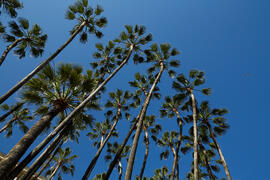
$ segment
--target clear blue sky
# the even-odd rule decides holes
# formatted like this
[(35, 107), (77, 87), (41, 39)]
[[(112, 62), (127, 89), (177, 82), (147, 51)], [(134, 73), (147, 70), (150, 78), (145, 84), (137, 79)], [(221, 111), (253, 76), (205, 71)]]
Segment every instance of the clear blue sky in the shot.
[[(268, 112), (270, 96), (269, 98), (270, 85), (268, 81), (270, 64), (270, 23), (270, 2), (266, 0), (257, 1), (253, 0), (173, 0), (167, 1), (155, 0), (112, 0), (89, 1), (95, 6), (98, 2), (105, 10), (104, 14), (108, 20), (108, 25), (103, 31), (105, 35), (102, 42), (115, 38), (122, 31), (125, 24), (141, 24), (147, 26), (147, 31), (152, 33), (155, 42), (168, 42), (181, 51), (180, 59), (182, 65), (178, 73), (186, 72), (190, 69), (195, 68), (205, 71), (207, 80), (207, 86), (213, 88), (213, 93), (210, 98), (211, 106), (216, 107), (225, 107), (229, 109), (230, 113), (227, 117), (231, 127), (227, 134), (218, 140), (221, 146), (232, 175), (233, 180), (258, 180), (270, 179), (269, 170), (269, 164), (270, 158), (268, 154), (270, 145), (268, 128), (270, 124)], [(68, 37), (68, 31), (72, 28), (72, 23), (64, 19), (64, 13), (68, 5), (72, 4), (73, 0), (43, 1), (29, 0), (24, 2), (24, 9), (19, 11), (19, 16), (28, 18), (31, 23), (38, 23), (48, 35), (48, 42), (45, 54), (40, 60), (28, 57), (20, 60), (9, 54), (6, 61), (0, 69), (0, 79), (1, 83), (0, 90), (1, 95), (29, 72), (46, 57), (53, 53)], [(78, 39), (72, 42), (54, 62), (70, 62), (80, 64), (88, 68), (92, 53), (97, 39), (91, 38), (89, 42), (85, 45), (80, 44)], [(75, 161), (76, 170), (74, 179), (79, 179), (84, 171), (94, 151), (87, 137), (83, 132), (79, 147), (73, 143), (74, 153), (80, 153), (80, 158)], [(7, 153), (23, 134), (17, 132), (13, 138), (6, 139), (1, 135), (0, 142), (2, 152)], [(146, 176), (152, 176), (154, 169), (160, 167), (165, 162), (159, 162), (158, 151), (150, 155), (151, 160), (147, 165)], [(133, 75), (123, 77), (119, 74), (114, 81), (110, 83), (109, 87), (121, 86), (120, 81), (125, 82)], [(101, 157), (94, 172), (106, 171), (102, 167), (107, 166)], [(185, 164), (180, 164), (186, 171), (191, 163), (185, 160)], [(3, 52), (6, 45), (1, 40), (0, 45), (0, 52)], [(130, 70), (137, 70), (129, 66), (122, 74)], [(0, 15), (1, 21), (5, 21), (7, 16)], [(141, 146), (140, 156), (143, 156), (143, 146)], [(167, 87), (162, 85), (163, 93)], [(68, 176), (63, 179), (73, 179)], [(102, 115), (95, 118), (102, 119)], [(166, 164), (171, 167), (168, 160)], [(150, 108), (155, 108), (153, 103)], [(139, 174), (135, 169), (134, 174)], [(119, 126), (124, 130), (124, 126)], [(186, 172), (181, 171), (181, 175)], [(139, 160), (139, 168), (141, 164)]]

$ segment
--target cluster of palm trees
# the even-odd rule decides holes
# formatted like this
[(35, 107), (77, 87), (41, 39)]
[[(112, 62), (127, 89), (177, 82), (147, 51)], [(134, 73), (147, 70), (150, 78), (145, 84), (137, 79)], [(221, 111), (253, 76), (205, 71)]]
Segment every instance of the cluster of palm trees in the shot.
[[(196, 70), (191, 70), (188, 76), (179, 73), (179, 60), (173, 59), (180, 53), (168, 43), (160, 44), (154, 43), (149, 45), (153, 35), (145, 33), (145, 27), (137, 25), (133, 26), (126, 25), (125, 30), (120, 33), (119, 37), (105, 45), (101, 43), (96, 44), (97, 51), (92, 55), (96, 60), (90, 62), (91, 68), (84, 70), (81, 66), (64, 63), (54, 66), (50, 64), (78, 35), (81, 43), (87, 43), (89, 35), (94, 34), (98, 39), (103, 36), (101, 30), (107, 23), (106, 18), (101, 16), (103, 10), (99, 5), (95, 8), (90, 7), (87, 0), (78, 0), (67, 9), (66, 18), (77, 22), (72, 30), (68, 40), (25, 77), (0, 97), (2, 113), (0, 117), (1, 126), (0, 133), (6, 133), (7, 138), (15, 133), (13, 127), (17, 126), (25, 133), (0, 162), (0, 179), (7, 180), (16, 178), (24, 180), (35, 179), (41, 174), (51, 179), (57, 176), (60, 180), (63, 173), (74, 174), (77, 155), (72, 155), (72, 149), (68, 146), (74, 139), (79, 144), (80, 132), (87, 131), (94, 148), (97, 148), (96, 153), (89, 156), (89, 164), (81, 178), (86, 179), (117, 179), (110, 176), (117, 167), (118, 178), (128, 180), (133, 179), (170, 180), (184, 178), (197, 180), (207, 178), (213, 180), (218, 178), (221, 164), (223, 166), (227, 179), (231, 180), (231, 176), (223, 154), (217, 138), (225, 133), (229, 126), (224, 116), (229, 111), (225, 109), (211, 108), (208, 101), (199, 101), (198, 91), (208, 96), (212, 91), (208, 88), (197, 88), (205, 83), (204, 72)], [(45, 49), (47, 35), (43, 33), (41, 27), (35, 23), (30, 29), (29, 21), (23, 17), (9, 22), (7, 28), (0, 21), (0, 37), (8, 44), (1, 56), (0, 62), (1, 68), (5, 68), (3, 62), (8, 63), (9, 53), (12, 49), (19, 58), (27, 57), (27, 51), (34, 57), (42, 56)], [(134, 80), (129, 82), (129, 86), (125, 90), (117, 89), (107, 94), (106, 85), (127, 64), (131, 58), (139, 68)], [(148, 155), (154, 151), (153, 146), (160, 146), (160, 159), (171, 159), (171, 170), (166, 161), (164, 166), (154, 171), (152, 177), (145, 177), (145, 171), (151, 168), (151, 160)], [(8, 13), (11, 18), (16, 18), (18, 9), (24, 6), (17, 0), (4, 0), (0, 2), (1, 13)], [(193, 161), (189, 172), (185, 175), (180, 173), (182, 162), (181, 155), (186, 155), (189, 151), (193, 151)], [(104, 172), (93, 174), (94, 169), (103, 154), (105, 159), (110, 162)], [(158, 118), (167, 120), (174, 117), (173, 127), (164, 129), (161, 122)], [(11, 98), (16, 93), (20, 95), (14, 104), (6, 105), (6, 100)], [(145, 152), (141, 155), (136, 152), (142, 140), (145, 145)], [(95, 111), (104, 111), (104, 119), (95, 119)], [(30, 146), (44, 133), (46, 134), (43, 140), (35, 147)], [(122, 131), (121, 123), (130, 124), (127, 131)], [(28, 121), (33, 121), (33, 126), (27, 127)], [(142, 164), (137, 164), (136, 158), (142, 160)], [(133, 170), (140, 171), (137, 175), (133, 175)], [(106, 99), (106, 103), (102, 104), (100, 99)], [(166, 91), (175, 93), (167, 95)], [(30, 167), (22, 173), (26, 166)], [(144, 138), (140, 137), (143, 130)], [(166, 86), (165, 90), (160, 87)], [(127, 162), (123, 163), (126, 158)]]

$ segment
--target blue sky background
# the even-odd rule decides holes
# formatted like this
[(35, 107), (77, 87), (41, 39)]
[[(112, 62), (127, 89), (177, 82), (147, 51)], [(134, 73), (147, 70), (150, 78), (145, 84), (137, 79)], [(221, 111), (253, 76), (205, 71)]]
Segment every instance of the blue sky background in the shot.
[[(268, 129), (270, 124), (268, 112), (270, 98), (268, 93), (270, 89), (269, 80), (270, 67), (269, 56), (270, 48), (269, 44), (270, 40), (270, 13), (269, 8), (270, 2), (266, 0), (229, 0), (225, 1), (213, 0), (171, 0), (167, 1), (155, 0), (144, 1), (140, 0), (102, 0), (89, 1), (94, 6), (98, 3), (105, 9), (104, 15), (108, 20), (108, 25), (103, 31), (105, 35), (103, 39), (90, 38), (88, 43), (84, 45), (79, 43), (78, 39), (74, 40), (54, 61), (55, 65), (61, 62), (68, 62), (80, 64), (88, 69), (91, 61), (95, 43), (100, 41), (105, 42), (115, 38), (124, 28), (124, 24), (141, 24), (146, 26), (148, 32), (152, 32), (154, 42), (168, 42), (181, 51), (180, 59), (182, 64), (177, 73), (186, 73), (191, 69), (197, 69), (205, 71), (207, 80), (206, 86), (212, 88), (213, 92), (209, 98), (204, 97), (200, 100), (209, 99), (212, 107), (227, 107), (231, 113), (226, 117), (231, 127), (227, 134), (218, 139), (223, 151), (231, 172), (233, 180), (245, 180), (270, 179), (269, 170), (269, 151), (270, 143)], [(36, 59), (29, 57), (19, 60), (10, 53), (0, 69), (0, 93), (3, 94), (44, 59), (54, 52), (59, 46), (65, 42), (69, 35), (68, 31), (72, 28), (73, 23), (64, 19), (65, 11), (74, 1), (70, 0), (54, 1), (50, 0), (46, 1), (28, 0), (23, 2), (24, 8), (19, 11), (19, 16), (28, 18), (31, 24), (38, 23), (48, 35), (48, 42), (43, 58)], [(75, 161), (76, 169), (74, 179), (80, 179), (95, 151), (92, 147), (84, 131), (81, 135), (80, 145), (73, 144), (74, 152), (79, 154), (80, 158)], [(126, 82), (134, 76), (131, 72), (137, 72), (139, 66), (134, 66), (130, 62), (128, 67), (121, 71), (113, 81), (108, 84), (108, 90), (112, 90), (116, 87), (126, 87)], [(161, 167), (164, 162), (159, 161), (159, 150), (156, 146), (156, 150), (150, 157), (145, 175), (149, 177), (153, 175), (154, 169)], [(2, 152), (7, 153), (21, 137), (22, 133), (16, 133), (12, 138), (6, 139), (1, 134), (0, 143)], [(191, 153), (186, 158), (180, 160), (181, 178), (189, 170)], [(106, 170), (104, 161), (101, 157), (93, 173), (99, 173)], [(135, 167), (140, 167), (144, 149), (144, 145), (140, 145), (138, 153), (138, 163)], [(162, 79), (160, 87), (165, 94), (174, 92), (166, 91), (169, 85), (165, 83), (167, 79)], [(159, 120), (169, 128), (174, 128), (174, 121)], [(125, 133), (127, 123), (123, 123), (119, 128)], [(150, 106), (150, 112), (155, 112), (155, 101)], [(7, 45), (0, 41), (0, 53)], [(5, 22), (9, 17), (1, 14), (0, 19)], [(133, 175), (138, 174), (140, 168), (133, 170)], [(7, 102), (12, 103), (17, 96), (16, 95)], [(165, 162), (171, 169), (171, 160)], [(103, 119), (100, 114), (95, 119)], [(220, 176), (224, 176), (222, 167)], [(67, 175), (64, 179), (73, 179)]]

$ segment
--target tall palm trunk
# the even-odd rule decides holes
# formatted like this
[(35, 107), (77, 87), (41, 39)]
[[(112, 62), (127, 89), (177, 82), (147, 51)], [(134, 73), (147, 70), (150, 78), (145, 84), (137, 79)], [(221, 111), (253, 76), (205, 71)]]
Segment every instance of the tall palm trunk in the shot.
[(53, 180), (52, 179), (56, 174), (58, 170), (61, 166), (62, 162), (60, 161), (59, 161), (56, 167), (53, 172), (49, 178), (49, 180)]
[(86, 171), (85, 172), (84, 177), (83, 175), (82, 180), (87, 180), (89, 177), (101, 153), (107, 142), (111, 136), (119, 120), (119, 117), (121, 113), (121, 107), (119, 107), (117, 111), (117, 113), (115, 121), (112, 127), (111, 127), (110, 131), (103, 142), (101, 144), (93, 159), (91, 161)]
[(84, 20), (77, 29), (65, 43), (58, 49), (48, 58), (39, 65), (31, 72), (14, 86), (5, 94), (0, 97), (0, 104), (1, 104), (12, 95), (27, 82), (42, 69), (51, 61), (69, 44), (83, 28), (86, 24), (86, 23)]
[[(57, 136), (54, 140), (44, 151), (35, 161), (30, 167), (27, 171), (20, 179), (21, 180), (25, 180), (30, 179), (30, 178), (40, 167), (46, 160), (50, 155), (56, 148), (57, 146), (63, 138), (64, 136), (62, 132), (61, 134)], [(15, 173), (11, 173), (13, 177), (15, 175), (16, 177)], [(62, 142), (63, 144), (63, 141)]]
[(205, 157), (204, 159), (205, 163), (208, 173), (209, 179), (211, 180), (215, 180), (215, 178), (210, 167), (209, 162), (207, 155), (207, 153), (202, 143), (200, 142), (198, 142), (199, 145), (202, 150)]
[(51, 161), (55, 156), (59, 150), (61, 148), (64, 141), (61, 141), (61, 142), (58, 146), (54, 151), (53, 153), (47, 161), (46, 164), (43, 165), (43, 166), (38, 173), (34, 175), (31, 179), (32, 180), (36, 180), (46, 168), (49, 164)]
[(179, 134), (175, 150), (175, 152), (173, 164), (170, 180), (173, 180), (175, 176), (175, 168), (177, 173), (176, 179), (177, 177), (177, 180), (179, 179), (179, 165), (178, 161), (179, 157), (179, 151), (181, 144), (182, 140), (183, 128), (182, 121), (180, 117), (180, 113), (175, 109), (173, 110), (177, 117), (177, 121), (179, 128)]
[(212, 130), (212, 128), (209, 122), (205, 123), (207, 124), (210, 134), (211, 137), (214, 142), (215, 145), (217, 150), (218, 150), (219, 155), (223, 165), (226, 175), (228, 180), (232, 180), (229, 169), (226, 162), (221, 150), (220, 146), (217, 141)]
[[(82, 102), (63, 120), (45, 139), (31, 151), (27, 160), (28, 163), (48, 144), (59, 132), (67, 126), (68, 126), (72, 119), (76, 114), (78, 112), (83, 108), (86, 106), (86, 105), (99, 91), (101, 89), (106, 85), (109, 80), (113, 78), (118, 71), (127, 63), (130, 57), (133, 50), (134, 45), (132, 45), (131, 44), (130, 49), (125, 59), (123, 59), (122, 63), (118, 66), (106, 80), (101, 83), (97, 89), (96, 89)], [(1, 166), (1, 162), (0, 164)]]
[(20, 103), (15, 106), (3, 115), (0, 117), (0, 123), (2, 121), (10, 115), (17, 110), (22, 106), (23, 106), (24, 102)]
[(190, 94), (191, 99), (192, 103), (193, 120), (193, 127), (194, 143), (193, 141), (194, 147), (194, 180), (199, 180), (198, 173), (198, 145), (197, 128), (197, 120), (196, 103), (195, 98), (192, 90), (188, 88), (188, 91)]
[(3, 53), (0, 59), (0, 66), (1, 66), (5, 59), (7, 55), (10, 51), (12, 49), (16, 46), (17, 46), (17, 44), (27, 39), (25, 38), (20, 38), (16, 40), (14, 42), (8, 46), (7, 47)]
[(14, 168), (19, 160), (24, 154), (30, 146), (34, 141), (40, 134), (51, 121), (55, 116), (63, 110), (63, 108), (59, 106), (56, 106), (51, 110), (38, 121), (32, 127), (21, 139), (9, 152), (0, 163), (0, 178), (1, 180), (5, 180), (6, 179), (8, 174), (12, 168)]
[(0, 133), (1, 133), (8, 128), (8, 126), (14, 122), (19, 118), (16, 117), (14, 117), (4, 125), (3, 128), (0, 129)]
[(140, 134), (142, 129), (144, 117), (148, 107), (153, 91), (157, 84), (164, 70), (164, 65), (162, 61), (160, 61), (160, 70), (156, 78), (144, 102), (142, 112), (140, 115), (138, 123), (138, 127), (136, 130), (135, 136), (133, 140), (133, 142), (130, 153), (127, 166), (125, 177), (125, 180), (130, 180), (131, 178), (134, 162), (137, 148)]
[(118, 170), (119, 178), (117, 179), (121, 180), (122, 176), (122, 167), (121, 158), (118, 162)]
[(118, 162), (121, 157), (122, 152), (132, 133), (136, 128), (138, 120), (140, 115), (136, 118), (136, 120), (133, 124), (129, 131), (120, 147), (117, 152), (114, 158), (109, 165), (109, 167), (104, 178), (104, 180), (108, 180), (115, 166)]
[(171, 150), (173, 154), (173, 158), (174, 156), (172, 171), (170, 176), (170, 180), (173, 180), (175, 177), (175, 170), (177, 162), (177, 156), (178, 158), (175, 148), (172, 146), (174, 145), (170, 145)]
[(148, 156), (149, 152), (149, 138), (147, 130), (147, 127), (144, 126), (144, 130), (145, 136), (146, 146), (144, 158), (143, 163), (140, 174), (139, 179), (140, 180), (144, 179), (143, 178), (144, 171), (145, 169)]

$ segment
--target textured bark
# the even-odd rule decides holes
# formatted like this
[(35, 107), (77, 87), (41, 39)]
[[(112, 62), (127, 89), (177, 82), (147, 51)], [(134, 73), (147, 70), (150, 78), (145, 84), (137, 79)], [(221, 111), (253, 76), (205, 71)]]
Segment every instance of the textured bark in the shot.
[(0, 123), (2, 121), (10, 115), (17, 110), (22, 106), (23, 106), (24, 103), (20, 103), (18, 104), (9, 111), (0, 117)]
[(117, 179), (121, 180), (122, 176), (122, 167), (121, 160), (119, 160), (118, 163), (118, 170), (119, 178)]
[(58, 170), (61, 166), (61, 161), (59, 162), (58, 163), (55, 169), (51, 175), (48, 180), (52, 180), (52, 179), (56, 174)]
[(118, 108), (116, 118), (114, 123), (104, 141), (103, 140), (99, 148), (94, 157), (91, 161), (86, 171), (85, 172), (84, 177), (83, 175), (82, 180), (87, 180), (89, 177), (101, 153), (107, 142), (111, 136), (119, 120), (119, 117), (121, 113), (121, 108), (122, 107)]
[(29, 168), (25, 174), (19, 179), (22, 180), (26, 180), (30, 179), (30, 178), (41, 166), (48, 158), (52, 152), (56, 149), (57, 145), (59, 144), (63, 137), (64, 137), (62, 133), (61, 134), (57, 136), (54, 140), (44, 151), (35, 161)]
[(214, 176), (210, 167), (209, 162), (207, 155), (207, 153), (202, 143), (200, 142), (198, 142), (199, 145), (202, 150), (205, 157), (205, 164), (207, 169), (208, 175), (210, 180), (215, 180)]
[(83, 101), (61, 122), (39, 145), (35, 146), (37, 147), (31, 152), (31, 156), (34, 157), (53, 139), (57, 134), (71, 122), (72, 122), (72, 119), (76, 114), (77, 113), (86, 106), (89, 101), (108, 83), (110, 79), (112, 79), (115, 75), (128, 61), (130, 57), (133, 50), (134, 46), (132, 45), (125, 59), (123, 59), (122, 63), (113, 71), (111, 75), (107, 78), (99, 85), (97, 89), (96, 89)]
[(39, 65), (31, 72), (14, 86), (10, 89), (7, 93), (0, 97), (0, 104), (1, 104), (12, 95), (19, 89), (35, 75), (42, 69), (51, 61), (70, 43), (83, 28), (86, 24), (85, 20), (84, 22), (81, 23), (81, 24), (78, 28), (64, 44), (58, 49), (48, 58)]
[(196, 103), (195, 98), (192, 90), (191, 89), (187, 90), (189, 91), (192, 102), (193, 121), (193, 125), (194, 141), (194, 180), (199, 180), (198, 173), (198, 145), (197, 128), (197, 120)]
[(0, 66), (1, 66), (5, 59), (7, 55), (10, 51), (12, 49), (16, 46), (17, 46), (17, 44), (27, 39), (25, 38), (21, 38), (16, 40), (14, 42), (8, 46), (7, 47), (3, 53), (0, 59)]
[(145, 100), (143, 105), (142, 112), (140, 115), (138, 123), (138, 126), (136, 130), (135, 136), (133, 140), (133, 142), (130, 153), (127, 166), (125, 177), (125, 180), (129, 180), (131, 179), (134, 162), (137, 148), (140, 135), (143, 125), (143, 121), (152, 95), (153, 91), (157, 84), (164, 70), (164, 65), (162, 61), (160, 63), (160, 70)]
[(58, 113), (62, 111), (62, 107), (55, 107), (44, 116), (37, 122), (33, 126), (21, 139), (9, 152), (3, 159), (0, 163), (0, 178), (1, 180), (5, 180), (8, 176), (7, 176), (10, 171), (13, 167), (15, 167), (19, 160), (24, 154), (30, 146), (45, 128)]
[(211, 137), (214, 142), (215, 145), (218, 152), (224, 168), (226, 175), (228, 180), (232, 180), (229, 169), (226, 162), (221, 150), (221, 149), (216, 139), (212, 130), (212, 128), (209, 122), (207, 122), (207, 124), (210, 134)]
[(175, 177), (175, 170), (177, 163), (177, 154), (175, 149), (172, 144), (170, 147), (173, 154), (174, 160), (173, 159), (173, 164), (172, 171), (170, 175), (170, 180), (173, 180)]
[(12, 119), (5, 124), (3, 128), (1, 128), (0, 133), (1, 133), (7, 129), (9, 125), (13, 123), (13, 122), (17, 120), (17, 117), (13, 117)]
[(145, 169), (148, 156), (149, 152), (149, 138), (147, 130), (147, 129), (144, 125), (144, 131), (145, 135), (146, 145), (145, 153), (142, 167), (140, 173), (139, 180), (142, 180), (143, 178), (144, 171)]
[(54, 151), (52, 155), (50, 157), (46, 163), (47, 164), (44, 164), (40, 171), (31, 178), (31, 180), (36, 180), (46, 168), (49, 163), (50, 163), (57, 153), (61, 147), (64, 141), (61, 141), (61, 142), (58, 146)]

